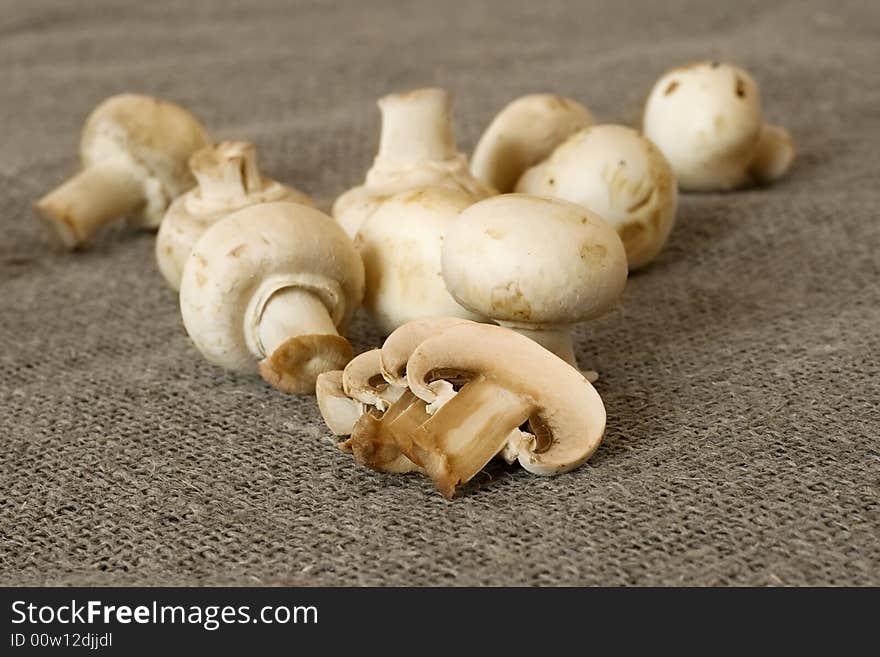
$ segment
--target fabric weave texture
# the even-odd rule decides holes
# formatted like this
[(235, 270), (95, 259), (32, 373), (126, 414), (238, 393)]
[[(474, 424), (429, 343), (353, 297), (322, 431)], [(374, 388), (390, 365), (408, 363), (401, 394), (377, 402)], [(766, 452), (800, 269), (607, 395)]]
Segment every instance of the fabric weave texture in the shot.
[[(880, 85), (880, 3), (799, 1), (541, 2), (242, 2), (0, 1), (0, 558), (0, 585), (880, 585), (880, 183)], [(311, 397), (286, 397), (257, 379), (228, 375), (198, 356), (182, 328), (178, 306), (154, 265), (154, 236), (115, 225), (83, 252), (63, 254), (48, 249), (30, 203), (74, 171), (79, 130), (89, 111), (106, 96), (126, 90), (152, 94), (180, 103), (201, 117), (216, 137), (254, 140), (264, 172), (313, 194), (326, 210), (335, 196), (361, 180), (378, 145), (377, 97), (396, 90), (436, 84), (453, 90), (459, 146), (468, 152), (495, 112), (520, 94), (548, 90), (578, 98), (604, 121), (633, 123), (654, 80), (669, 67), (706, 57), (734, 61), (752, 72), (761, 86), (766, 119), (786, 125), (798, 143), (799, 157), (789, 177), (771, 187), (726, 194), (684, 194), (671, 242), (653, 266), (631, 277), (618, 309), (574, 332), (580, 363), (601, 373), (597, 386), (609, 412), (606, 440), (588, 465), (564, 477), (539, 478), (515, 467), (492, 466), (450, 503), (423, 477), (373, 474), (336, 449)], [(378, 345), (382, 337), (362, 315), (351, 332), (357, 351)]]

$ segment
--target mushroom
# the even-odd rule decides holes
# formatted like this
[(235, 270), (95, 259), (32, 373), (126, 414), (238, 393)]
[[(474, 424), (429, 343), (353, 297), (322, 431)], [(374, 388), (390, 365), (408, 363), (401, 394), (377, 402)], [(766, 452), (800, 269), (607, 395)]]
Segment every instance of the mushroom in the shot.
[(670, 165), (656, 146), (633, 129), (624, 126), (607, 124), (588, 127), (574, 134), (554, 151), (549, 158), (525, 172), (516, 185), (516, 192), (551, 196), (582, 205), (602, 217), (616, 229), (625, 247), (630, 271), (645, 266), (657, 256), (665, 244), (673, 227), (677, 204), (677, 184)]
[(317, 376), (323, 372), (341, 369), (352, 358), (351, 346), (339, 333), (349, 321), (363, 297), (363, 266), (349, 238), (333, 219), (313, 208), (291, 202), (273, 202), (250, 206), (229, 215), (209, 227), (195, 245), (184, 267), (179, 300), (184, 324), (195, 345), (209, 362), (236, 372), (260, 373), (265, 380), (283, 391), (298, 394), (314, 393)]
[(410, 392), (427, 405), (436, 400), (436, 392), (432, 382), (446, 372), (467, 373), (471, 378), (451, 400), (430, 416), (410, 414), (415, 421), (409, 422), (398, 419), (387, 424), (387, 429), (400, 449), (433, 479), (444, 496), (451, 499), (457, 486), (469, 480), (508, 445), (512, 433), (527, 420), (533, 436), (517, 445), (518, 461), (527, 471), (540, 475), (552, 475), (572, 470), (586, 461), (598, 446), (604, 434), (606, 413), (600, 396), (580, 372), (524, 336), (497, 326), (472, 323), (464, 323), (451, 326), (429, 337), (415, 349), (406, 367)]
[(623, 244), (613, 227), (585, 207), (554, 198), (519, 194), (508, 194), (487, 199), (473, 205), (462, 212), (446, 234), (442, 252), (442, 274), (449, 292), (462, 306), (528, 336), (572, 365), (577, 365), (569, 329), (572, 324), (600, 316), (612, 307), (623, 292), (627, 276), (627, 261)]
[(383, 201), (361, 226), (354, 242), (363, 260), (366, 279), (366, 290), (363, 305), (383, 333), (388, 334), (409, 321), (428, 317), (453, 316), (476, 320), (481, 317), (461, 307), (448, 292), (441, 275), (441, 251), (445, 233), (461, 212), (473, 204), (473, 197), (461, 190), (444, 187), (429, 187), (397, 194)]
[(766, 184), (782, 176), (790, 167), (795, 156), (795, 148), (789, 133), (780, 127), (763, 123), (758, 87), (752, 77), (744, 70), (733, 65), (706, 61), (670, 70), (656, 82), (647, 100), (643, 117), (644, 134), (655, 143), (670, 162), (682, 189), (698, 191), (726, 191), (754, 183)]
[(228, 141), (198, 150), (189, 160), (189, 166), (198, 183), (196, 187), (179, 197), (170, 205), (161, 224), (156, 243), (156, 255), (159, 268), (171, 288), (179, 290), (184, 265), (193, 245), (208, 227), (222, 217), (246, 206), (271, 201), (288, 201), (314, 206), (313, 201), (303, 193), (261, 175), (257, 165), (256, 151), (253, 144), (239, 141)]
[(64, 247), (74, 248), (87, 242), (102, 226), (119, 217), (131, 216), (138, 226), (154, 229), (158, 226), (170, 202), (196, 183), (187, 166), (188, 157), (210, 143), (203, 126), (186, 110), (174, 104), (151, 97), (132, 94), (121, 94), (105, 100), (89, 115), (82, 132), (79, 150), (82, 170), (35, 203), (36, 211), (46, 219)]
[(364, 221), (387, 197), (400, 192), (428, 187), (440, 186), (465, 193), (475, 201), (495, 193), (470, 174), (465, 156), (457, 151), (453, 130), (450, 93), (437, 88), (426, 88), (384, 96), (378, 103), (382, 116), (381, 137), (378, 153), (363, 185), (354, 188), (338, 197), (331, 212), (353, 239)]
[[(366, 352), (352, 359), (342, 372), (328, 372), (319, 376), (316, 387), (319, 407), (327, 425), (336, 436), (351, 435), (350, 439), (340, 444), (342, 450), (353, 452), (360, 463), (379, 471), (407, 472), (420, 469), (403, 455), (382, 427), (406, 412), (416, 399), (407, 389), (406, 362), (410, 354), (425, 338), (449, 326), (468, 321), (457, 318), (437, 318), (412, 321), (395, 330), (386, 340), (382, 348)], [(444, 389), (438, 391), (438, 399), (446, 402), (454, 393), (452, 383), (441, 381), (436, 384)], [(411, 408), (409, 417), (434, 411), (421, 404)], [(391, 377), (387, 372), (389, 365), (399, 375)]]
[[(411, 354), (428, 338), (454, 326), (473, 323), (459, 318), (434, 318), (414, 321), (402, 326), (389, 336), (381, 350), (373, 350), (360, 355), (349, 363), (343, 372), (328, 372), (319, 376), (317, 386), (318, 402), (324, 420), (335, 435), (351, 435), (338, 446), (344, 451), (351, 452), (359, 464), (381, 472), (424, 472), (424, 468), (413, 459), (417, 458), (410, 434), (455, 397), (459, 388), (469, 383), (473, 375), (467, 372), (448, 369), (434, 371), (432, 376), (441, 377), (429, 384), (434, 394), (429, 404), (414, 395), (407, 387), (406, 364)], [(517, 428), (512, 429), (496, 455), (511, 463), (518, 459), (524, 445), (534, 443), (536, 437)], [(393, 377), (388, 375), (389, 370), (399, 373)]]
[(544, 160), (573, 133), (595, 123), (595, 119), (588, 109), (572, 99), (557, 95), (544, 93), (527, 95), (513, 101), (497, 114), (479, 140), (472, 157), (471, 170), (478, 179), (504, 193), (512, 192), (519, 178), (527, 169)]

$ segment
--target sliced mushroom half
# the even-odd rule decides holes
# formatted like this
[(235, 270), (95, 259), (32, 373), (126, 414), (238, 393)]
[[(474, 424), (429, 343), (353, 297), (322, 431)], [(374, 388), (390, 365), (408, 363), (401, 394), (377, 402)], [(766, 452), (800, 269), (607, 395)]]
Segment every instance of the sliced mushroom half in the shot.
[(457, 486), (468, 481), (502, 450), (510, 449), (511, 433), (527, 420), (535, 439), (519, 441), (518, 462), (527, 470), (538, 475), (552, 475), (572, 470), (586, 461), (597, 448), (604, 434), (606, 415), (603, 403), (597, 392), (578, 370), (526, 337), (502, 327), (471, 323), (452, 326), (429, 337), (416, 348), (407, 362), (407, 378), (411, 393), (429, 405), (437, 400), (437, 392), (433, 382), (445, 372), (470, 373), (471, 379), (450, 400), (418, 426), (395, 429), (393, 422), (388, 427), (399, 447), (433, 479), (444, 496), (451, 498)]

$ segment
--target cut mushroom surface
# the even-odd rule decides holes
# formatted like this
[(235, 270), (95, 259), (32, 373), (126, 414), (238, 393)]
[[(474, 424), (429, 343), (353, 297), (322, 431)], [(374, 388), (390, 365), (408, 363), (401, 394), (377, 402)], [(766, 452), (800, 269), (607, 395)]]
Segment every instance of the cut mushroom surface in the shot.
[(405, 387), (386, 381), (383, 377), (381, 365), (381, 352), (378, 348), (363, 353), (352, 359), (345, 367), (342, 380), (344, 392), (350, 397), (359, 401), (364, 404), (373, 406), (380, 411), (384, 411), (403, 394)]
[[(339, 447), (352, 453), (359, 464), (383, 472), (422, 472), (432, 478), (443, 495), (449, 498), (496, 456), (521, 465), (534, 474), (551, 475), (571, 470), (584, 462), (594, 452), (604, 434), (605, 410), (597, 391), (575, 368), (523, 335), (499, 326), (443, 318), (404, 325), (388, 347), (396, 362), (404, 360), (408, 387), (389, 405), (363, 405), (364, 411), (350, 426), (350, 437)], [(364, 395), (362, 388), (375, 391), (381, 386), (370, 374), (376, 370), (376, 354), (367, 351), (362, 365), (353, 361), (349, 366), (360, 386), (344, 385), (338, 375), (326, 375), (331, 396), (338, 395), (340, 384), (348, 395), (356, 392), (364, 399), (376, 401), (373, 391)], [(339, 418), (323, 404), (321, 408), (332, 431)]]
[(406, 365), (410, 356), (421, 343), (428, 337), (451, 326), (468, 322), (468, 320), (456, 317), (439, 317), (411, 321), (399, 327), (388, 336), (379, 351), (381, 372), (386, 381), (393, 383), (401, 387), (407, 387), (406, 370)]
[[(470, 417), (467, 422), (477, 432), (470, 435), (476, 442), (480, 442), (480, 432), (485, 430), (479, 420), (485, 417), (492, 418), (492, 439), (502, 432), (505, 440), (499, 443), (497, 453), (511, 433), (526, 419), (539, 439), (520, 450), (519, 463), (534, 474), (548, 475), (568, 471), (580, 465), (589, 458), (598, 446), (604, 433), (606, 415), (603, 403), (595, 389), (578, 370), (526, 337), (502, 327), (478, 324), (452, 326), (427, 339), (418, 347), (409, 360), (407, 377), (412, 393), (430, 404), (437, 396), (430, 384), (434, 372), (448, 370), (470, 372), (476, 377), (431, 418), (435, 423), (440, 415), (458, 415), (456, 401), (476, 382), (481, 390), (492, 390), (497, 396), (476, 411), (477, 419)], [(447, 484), (466, 470), (439, 473)], [(483, 451), (475, 447), (474, 462), (482, 459)], [(487, 392), (480, 392), (481, 398), (488, 400), (493, 396)], [(462, 444), (462, 434), (455, 436), (456, 445)]]

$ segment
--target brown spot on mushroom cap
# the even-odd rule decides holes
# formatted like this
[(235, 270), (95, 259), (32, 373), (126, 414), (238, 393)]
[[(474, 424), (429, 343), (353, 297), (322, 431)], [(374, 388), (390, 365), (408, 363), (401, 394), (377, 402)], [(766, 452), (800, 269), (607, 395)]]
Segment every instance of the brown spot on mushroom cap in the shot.
[(625, 224), (618, 229), (619, 234), (621, 239), (625, 245), (633, 243), (640, 239), (641, 235), (646, 229), (645, 224), (641, 221), (637, 221)]
[(499, 240), (503, 238), (504, 234), (498, 229), (493, 227), (489, 227), (484, 231), (487, 236), (493, 239)]
[(247, 244), (242, 243), (230, 250), (227, 254), (230, 257), (235, 258), (239, 257), (241, 253), (247, 249)]
[(746, 84), (741, 76), (737, 75), (736, 77), (735, 94), (740, 98), (744, 98), (746, 95)]
[(675, 80), (674, 80), (669, 83), (669, 84), (664, 91), (664, 95), (668, 95), (675, 91), (678, 87), (679, 86), (679, 82)]
[(597, 263), (601, 262), (607, 255), (607, 248), (603, 245), (590, 242), (584, 242), (579, 251), (580, 258), (584, 260), (591, 260)]
[(513, 319), (525, 321), (529, 320), (532, 315), (532, 308), (530, 303), (524, 296), (518, 283), (514, 282), (508, 282), (508, 284), (496, 286), (491, 290), (490, 299), (490, 307), (493, 314), (490, 316), (498, 316), (509, 317)]

